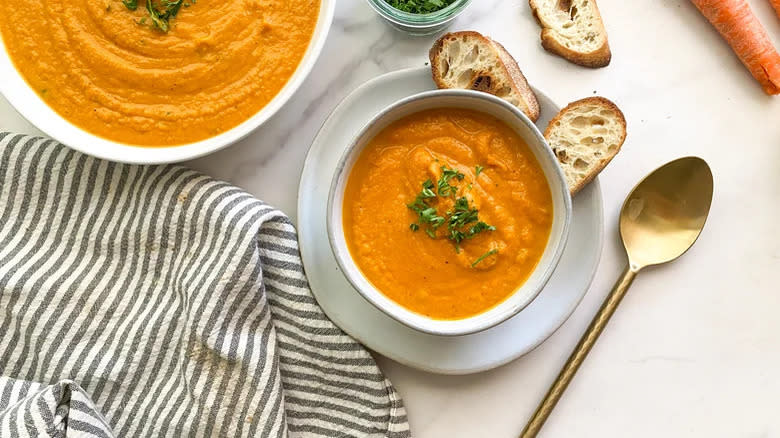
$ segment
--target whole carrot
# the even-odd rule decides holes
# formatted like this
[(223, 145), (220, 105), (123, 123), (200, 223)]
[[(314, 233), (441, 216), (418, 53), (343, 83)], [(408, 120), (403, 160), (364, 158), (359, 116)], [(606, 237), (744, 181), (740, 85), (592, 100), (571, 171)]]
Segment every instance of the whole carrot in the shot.
[[(751, 10), (746, 0), (691, 0), (694, 4), (709, 21), (715, 27), (755, 78), (760, 83), (767, 94), (780, 94), (780, 56), (772, 44), (765, 30)], [(774, 3), (780, 3), (780, 0), (773, 0)]]

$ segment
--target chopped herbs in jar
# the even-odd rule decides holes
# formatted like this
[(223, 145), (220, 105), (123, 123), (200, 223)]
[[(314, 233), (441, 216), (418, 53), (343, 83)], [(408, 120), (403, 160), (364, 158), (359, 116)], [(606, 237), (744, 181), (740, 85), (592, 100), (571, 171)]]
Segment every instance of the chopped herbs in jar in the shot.
[(401, 11), (414, 14), (425, 14), (435, 12), (445, 8), (455, 2), (455, 0), (384, 0), (392, 7)]

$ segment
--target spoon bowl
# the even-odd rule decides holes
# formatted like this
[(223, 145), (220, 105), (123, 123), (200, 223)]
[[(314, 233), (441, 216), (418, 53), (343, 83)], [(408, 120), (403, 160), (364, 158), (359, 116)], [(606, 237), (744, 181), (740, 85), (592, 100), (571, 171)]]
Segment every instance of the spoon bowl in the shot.
[(695, 242), (704, 226), (710, 208), (713, 192), (713, 178), (709, 167), (705, 161), (697, 157), (685, 157), (666, 164), (649, 175), (636, 186), (629, 195), (623, 205), (620, 216), (620, 233), (629, 258), (629, 264), (633, 270), (638, 270), (646, 266), (669, 262), (684, 254)]

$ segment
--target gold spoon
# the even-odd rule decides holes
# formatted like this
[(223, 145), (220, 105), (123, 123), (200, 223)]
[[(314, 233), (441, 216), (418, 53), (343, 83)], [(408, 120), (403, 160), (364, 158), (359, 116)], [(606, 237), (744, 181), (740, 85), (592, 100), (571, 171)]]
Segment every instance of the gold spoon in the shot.
[(520, 438), (530, 438), (536, 436), (621, 301), (638, 272), (645, 267), (670, 262), (685, 253), (695, 242), (704, 226), (711, 205), (713, 190), (713, 181), (710, 169), (705, 161), (697, 157), (687, 157), (670, 162), (654, 171), (638, 184), (629, 195), (623, 205), (620, 215), (620, 234), (628, 256), (628, 265), (597, 313), (522, 433)]

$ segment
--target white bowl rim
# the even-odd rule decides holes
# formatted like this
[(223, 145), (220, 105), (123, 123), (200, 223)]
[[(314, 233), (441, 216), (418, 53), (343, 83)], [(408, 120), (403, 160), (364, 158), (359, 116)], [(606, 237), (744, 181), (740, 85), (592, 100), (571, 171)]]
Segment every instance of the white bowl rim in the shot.
[[(515, 315), (532, 302), (544, 288), (558, 264), (565, 248), (568, 238), (573, 210), (571, 196), (563, 173), (552, 150), (535, 124), (518, 108), (502, 99), (487, 93), (470, 90), (454, 89), (440, 89), (421, 92), (401, 99), (385, 107), (358, 131), (340, 158), (330, 185), (326, 213), (326, 228), (331, 249), (339, 267), (350, 284), (363, 298), (379, 310), (404, 325), (421, 332), (439, 336), (462, 336), (480, 332), (491, 328), (505, 321)], [(407, 309), (391, 300), (374, 287), (357, 266), (347, 248), (346, 255), (338, 250), (337, 241), (345, 240), (342, 228), (333, 223), (336, 193), (342, 175), (347, 171), (346, 164), (365, 135), (372, 127), (394, 111), (410, 103), (434, 97), (453, 96), (480, 99), (508, 110), (530, 130), (536, 142), (534, 146), (529, 143), (529, 148), (537, 148), (542, 155), (555, 164), (553, 172), (560, 188), (559, 194), (563, 202), (563, 219), (558, 241), (536, 287), (525, 302), (509, 308), (510, 298), (521, 290), (528, 282), (521, 284), (516, 291), (492, 308), (467, 318), (454, 320), (438, 320), (429, 318)], [(496, 311), (494, 318), (478, 324), (468, 324), (482, 315)], [(351, 260), (356, 270), (364, 281), (360, 282), (351, 276), (347, 259)], [(429, 324), (419, 324), (416, 319), (425, 320)], [(373, 293), (369, 293), (363, 288), (372, 289)], [(538, 265), (534, 270), (535, 272), (542, 266)], [(551, 185), (551, 195), (555, 196)]]
[(86, 131), (72, 124), (47, 105), (16, 69), (6, 49), (2, 36), (0, 36), (0, 75), (3, 79), (0, 83), (0, 92), (23, 118), (54, 139), (76, 150), (95, 157), (112, 161), (133, 164), (159, 164), (185, 161), (203, 156), (227, 147), (244, 138), (275, 115), (294, 94), (308, 76), (322, 51), (332, 24), (337, 0), (320, 0), (320, 8), (316, 25), (305, 53), (293, 74), (278, 93), (262, 108), (252, 116), (238, 125), (220, 134), (196, 142), (172, 146), (141, 146), (112, 141)]

